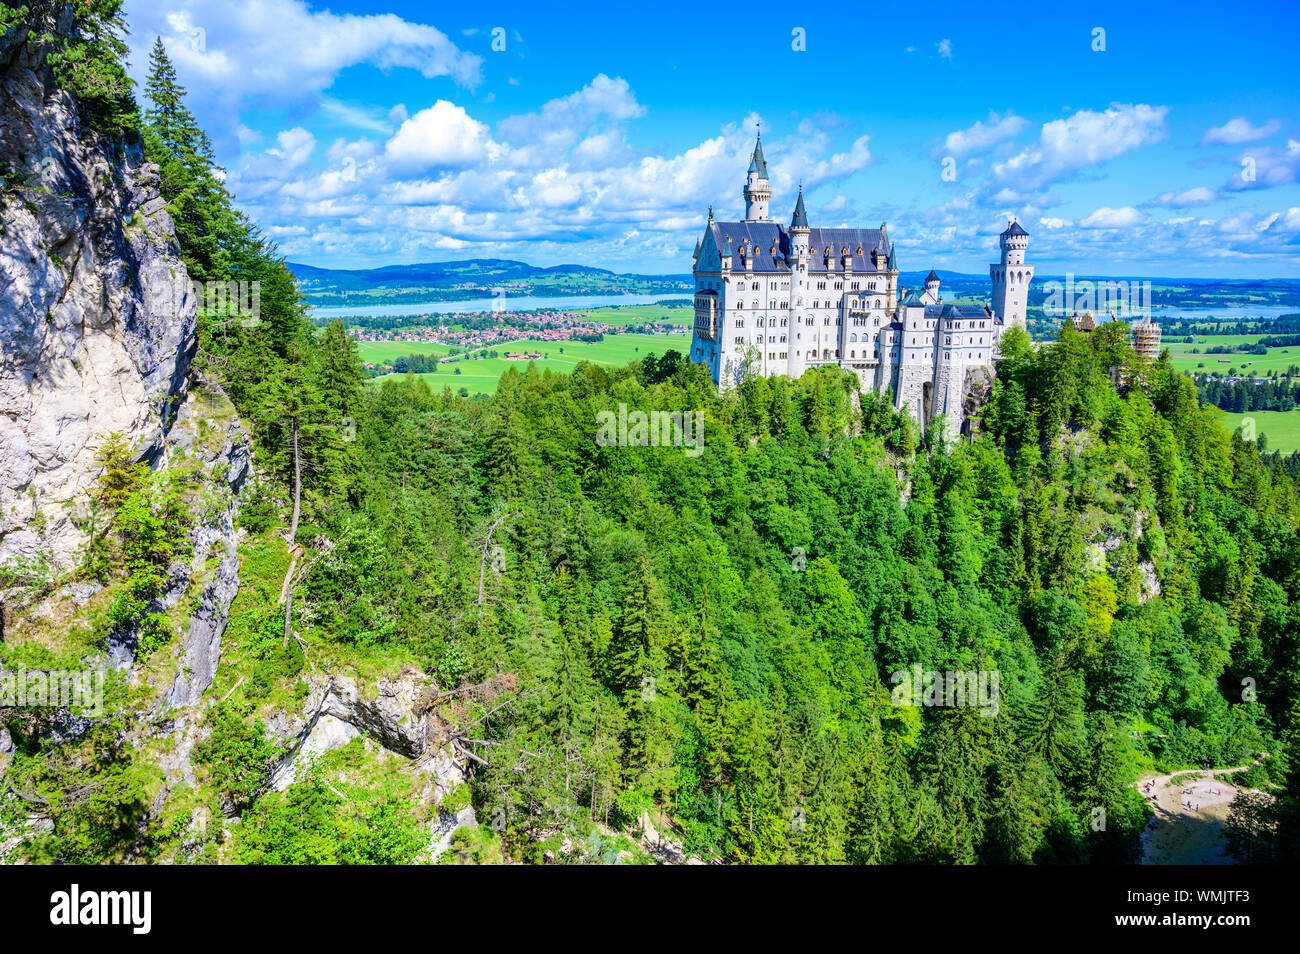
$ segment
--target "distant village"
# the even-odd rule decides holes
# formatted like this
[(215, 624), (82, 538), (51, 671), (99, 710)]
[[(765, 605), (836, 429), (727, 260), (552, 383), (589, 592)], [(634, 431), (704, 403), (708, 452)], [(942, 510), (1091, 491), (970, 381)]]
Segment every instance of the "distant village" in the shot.
[[(689, 327), (665, 322), (635, 322), (623, 325), (613, 325), (590, 319), (585, 312), (531, 311), (504, 310), (449, 315), (433, 314), (411, 317), (410, 322), (430, 322), (399, 329), (371, 328), (348, 328), (348, 334), (359, 342), (408, 342), (414, 345), (435, 345), (454, 349), (452, 354), (436, 359), (439, 363), (499, 356), (507, 360), (533, 360), (542, 358), (540, 351), (486, 351), (493, 346), (519, 341), (537, 342), (600, 341), (604, 336), (631, 333), (643, 334), (690, 335)], [(367, 372), (381, 372), (391, 367), (391, 362), (364, 362)]]

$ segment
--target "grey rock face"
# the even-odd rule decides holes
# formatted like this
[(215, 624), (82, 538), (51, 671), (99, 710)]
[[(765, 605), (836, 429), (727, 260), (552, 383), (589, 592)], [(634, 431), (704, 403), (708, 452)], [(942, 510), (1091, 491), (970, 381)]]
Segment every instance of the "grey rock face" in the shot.
[(170, 219), (160, 198), (157, 167), (144, 163), (139, 146), (118, 145), (81, 127), (72, 97), (54, 87), (37, 52), (13, 31), (0, 40), (0, 165), (6, 173), (0, 191), (0, 562), (46, 557), (59, 571), (72, 565), (86, 537), (72, 515), (98, 474), (93, 455), (100, 441), (113, 431), (126, 436), (141, 460), (156, 454), (186, 387), (186, 375), (195, 344), (195, 302)]
[(250, 471), (251, 449), (246, 433), (232, 415), (224, 445), (216, 459), (226, 465), (226, 482), (230, 493), (229, 502), (213, 523), (198, 528), (191, 573), (196, 575), (210, 556), (220, 553), (220, 561), (213, 575), (207, 582), (184, 639), (178, 670), (167, 701), (174, 706), (189, 706), (197, 703), (213, 682), (220, 659), (222, 638), (228, 621), (228, 611), (238, 589), (238, 534), (234, 522), (238, 512), (238, 495)]
[[(363, 734), (392, 752), (416, 760), (414, 767), (428, 777), (420, 800), (435, 804), (468, 779), (465, 762), (440, 736), (438, 720), (427, 711), (427, 676), (408, 670), (395, 680), (380, 680), (375, 700), (367, 700), (352, 677), (335, 675), (312, 682), (302, 717), (272, 717), (267, 726), (273, 734), (294, 739), (290, 749), (273, 771), (270, 786), (280, 791), (296, 780), (299, 770), (312, 758), (345, 745)], [(441, 811), (431, 825), (429, 851), (434, 858), (450, 844), (452, 832), (462, 824), (476, 824), (473, 808), (468, 806), (455, 813)]]

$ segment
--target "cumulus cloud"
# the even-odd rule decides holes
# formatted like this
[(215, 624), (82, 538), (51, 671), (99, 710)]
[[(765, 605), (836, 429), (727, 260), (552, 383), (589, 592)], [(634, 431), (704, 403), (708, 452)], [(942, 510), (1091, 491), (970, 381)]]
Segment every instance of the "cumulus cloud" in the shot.
[[(665, 270), (680, 270), (682, 249), (689, 249), (711, 203), (723, 219), (741, 214), (739, 187), (749, 160), (757, 114), (742, 117), (689, 148), (667, 153), (633, 149), (628, 143), (629, 126), (646, 113), (625, 80), (600, 74), (579, 90), (490, 125), (473, 114), (474, 110), (445, 99), (404, 118), (391, 135), (374, 139), (335, 140), (311, 169), (285, 166), (290, 147), (305, 148), (296, 138), (259, 153), (246, 153), (235, 171), (235, 192), (261, 223), (305, 223), (309, 233), (284, 232), (285, 253), (311, 261), (330, 255), (355, 255), (362, 247), (367, 258), (414, 260), (445, 251), (509, 254), (538, 261), (552, 249), (569, 249), (556, 257), (575, 259), (574, 243), (600, 249), (591, 256), (600, 262), (627, 255), (643, 266), (648, 256), (663, 257)], [(843, 181), (872, 162), (868, 135), (859, 135), (834, 148), (848, 125), (833, 113), (806, 118), (780, 135), (774, 130), (763, 139), (774, 189), (773, 217), (786, 218), (800, 177), (806, 190)]]
[(431, 26), (411, 22), (392, 14), (340, 14), (314, 9), (302, 0), (172, 0), (164, 6), (145, 0), (126, 0), (126, 13), (131, 26), (132, 62), (139, 78), (147, 67), (148, 52), (156, 35), (162, 38), (180, 74), (187, 79), (192, 96), (215, 96), (228, 105), (240, 103), (251, 97), (278, 103), (309, 101), (329, 87), (342, 70), (362, 63), (384, 69), (411, 68), (427, 78), (446, 77), (470, 89), (482, 82), (482, 57), (462, 51), (442, 32)]
[(952, 47), (950, 39), (944, 38), (936, 44), (936, 48), (940, 57), (950, 60), (952, 59)]
[(499, 154), (502, 148), (491, 140), (487, 126), (471, 118), (464, 109), (446, 100), (438, 100), (432, 107), (422, 110), (405, 121), (387, 144), (385, 152), (393, 167), (402, 171), (417, 172), (446, 167), (467, 165)]
[(1003, 117), (990, 110), (988, 122), (978, 121), (968, 128), (951, 132), (946, 137), (941, 147), (935, 150), (934, 156), (952, 156), (959, 159), (975, 153), (984, 152), (998, 144), (1014, 138), (1029, 125), (1029, 121), (1008, 111)]
[(1240, 116), (1231, 119), (1222, 125), (1210, 128), (1201, 139), (1201, 145), (1235, 145), (1255, 142), (1270, 137), (1279, 131), (1281, 124), (1279, 120), (1273, 119), (1260, 126), (1255, 126), (1244, 117)]
[(1204, 205), (1214, 201), (1218, 198), (1218, 193), (1210, 188), (1202, 186), (1189, 189), (1180, 193), (1166, 192), (1159, 195), (1148, 204), (1174, 208), (1184, 208)]
[(310, 157), (316, 145), (315, 137), (303, 127), (295, 127), (281, 132), (277, 136), (277, 147), (268, 150), (268, 154), (279, 159), (289, 168), (295, 168), (304, 164)]
[(1252, 149), (1240, 157), (1240, 170), (1231, 177), (1225, 187), (1233, 191), (1280, 186), (1296, 182), (1300, 177), (1300, 141), (1290, 138), (1285, 149), (1262, 147)]
[(1136, 208), (1129, 206), (1114, 208), (1104, 206), (1099, 208), (1079, 222), (1080, 228), (1107, 229), (1130, 228), (1143, 220), (1143, 215)]
[(1037, 192), (1088, 167), (1114, 159), (1138, 147), (1160, 141), (1166, 137), (1165, 122), (1168, 106), (1116, 104), (1101, 112), (1083, 109), (1066, 118), (1051, 121), (1043, 125), (1038, 140), (1010, 158), (994, 165), (990, 178), (990, 188), (1022, 195)]

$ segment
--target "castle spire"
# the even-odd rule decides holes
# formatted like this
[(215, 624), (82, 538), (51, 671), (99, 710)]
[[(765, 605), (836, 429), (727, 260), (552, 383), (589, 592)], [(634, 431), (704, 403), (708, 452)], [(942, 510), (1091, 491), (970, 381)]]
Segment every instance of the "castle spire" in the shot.
[(799, 228), (802, 229), (808, 229), (809, 225), (802, 193), (802, 186), (800, 182), (798, 196), (791, 223), (791, 229)]
[(764, 179), (768, 178), (767, 168), (761, 144), (761, 130), (757, 133), (756, 142), (751, 158), (751, 163), (748, 171), (751, 173), (757, 173), (759, 178)]
[(771, 191), (766, 162), (761, 148), (761, 131), (757, 137), (745, 183), (742, 193), (746, 204), (746, 221), (769, 221), (768, 213)]

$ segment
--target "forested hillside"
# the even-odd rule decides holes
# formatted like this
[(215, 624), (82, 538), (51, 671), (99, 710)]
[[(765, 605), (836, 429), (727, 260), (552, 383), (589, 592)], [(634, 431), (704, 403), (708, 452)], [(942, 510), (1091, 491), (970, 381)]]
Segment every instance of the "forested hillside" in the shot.
[[(938, 446), (844, 372), (823, 368), (798, 380), (753, 378), (720, 396), (705, 370), (670, 352), (614, 370), (583, 364), (569, 376), (509, 371), (491, 400), (465, 400), (413, 377), (367, 385), (342, 324), (315, 329), (279, 253), (235, 209), (160, 42), (138, 112), (116, 101), (89, 116), (116, 135), (139, 137), (160, 178), (192, 278), (261, 281), (261, 318), (250, 326), (202, 312), (194, 372), (224, 388), (253, 440), (255, 476), (242, 489), (239, 587), (217, 681), (195, 716), (194, 780), (161, 796), (152, 759), (179, 742), (148, 734), (159, 715), (129, 673), (111, 685), (109, 712), (70, 732), (60, 712), (0, 710), (13, 743), (0, 804), (0, 829), (36, 809), (50, 823), (20, 843), (26, 858), (48, 861), (406, 862), (420, 857), (423, 818), (394, 763), (370, 759), (354, 740), (279, 791), (267, 783), (281, 750), (266, 729), (320, 673), (426, 673), (447, 738), (469, 763), (469, 782), (440, 804), (444, 813), (472, 803), (478, 823), (460, 828), (442, 861), (611, 861), (647, 816), (694, 858), (743, 863), (1059, 863), (1136, 861), (1147, 813), (1132, 782), (1143, 769), (1260, 763), (1255, 781), (1281, 795), (1247, 836), (1258, 858), (1295, 858), (1300, 765), (1300, 494), (1290, 474), (1225, 429), (1168, 361), (1139, 366), (1115, 322), (1085, 336), (1065, 322), (1057, 342), (1035, 349), (1023, 333), (1006, 334), (997, 381), (969, 439)], [(28, 601), (75, 580), (104, 587), (70, 643), (0, 643), (8, 664), (72, 659), (127, 629), (139, 633), (139, 667), (178, 638), (152, 604), (205, 505), (184, 495), (185, 472), (141, 466), (106, 434), (92, 542), (75, 574), (56, 580), (22, 577)], [(620, 408), (704, 414), (703, 452), (598, 443), (599, 413)], [(893, 674), (921, 670), (998, 672), (997, 715), (973, 706), (896, 705)], [(201, 835), (186, 826), (199, 804), (215, 822)], [(97, 0), (94, 9), (110, 23), (117, 4)]]

